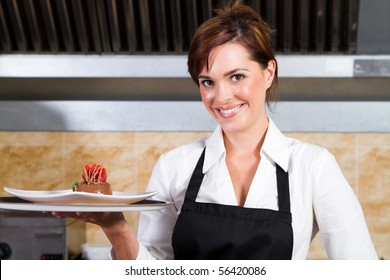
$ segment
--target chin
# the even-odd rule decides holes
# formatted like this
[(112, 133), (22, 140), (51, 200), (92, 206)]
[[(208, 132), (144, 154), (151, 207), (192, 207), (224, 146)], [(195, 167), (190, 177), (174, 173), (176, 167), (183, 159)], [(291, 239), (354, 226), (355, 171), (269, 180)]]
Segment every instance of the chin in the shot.
[(223, 131), (226, 132), (232, 133), (241, 132), (245, 130), (243, 125), (238, 124), (233, 124), (219, 123)]
[(230, 121), (222, 120), (224, 121), (217, 121), (221, 127), (224, 132), (233, 133), (239, 133), (249, 131), (247, 132), (252, 131), (257, 129), (261, 129), (262, 125), (262, 122), (258, 122), (258, 121), (251, 122), (250, 123), (248, 119), (244, 119), (240, 118), (242, 119), (235, 119), (234, 122), (232, 118)]

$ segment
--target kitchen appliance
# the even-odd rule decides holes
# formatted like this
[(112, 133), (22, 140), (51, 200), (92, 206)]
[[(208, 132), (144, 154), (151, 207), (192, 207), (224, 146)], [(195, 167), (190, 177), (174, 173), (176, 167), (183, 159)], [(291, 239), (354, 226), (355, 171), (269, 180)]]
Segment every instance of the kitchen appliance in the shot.
[(0, 259), (4, 260), (8, 259), (13, 260), (58, 260), (67, 259), (67, 238), (66, 223), (65, 219), (59, 219), (47, 214), (38, 212), (12, 211), (0, 210)]

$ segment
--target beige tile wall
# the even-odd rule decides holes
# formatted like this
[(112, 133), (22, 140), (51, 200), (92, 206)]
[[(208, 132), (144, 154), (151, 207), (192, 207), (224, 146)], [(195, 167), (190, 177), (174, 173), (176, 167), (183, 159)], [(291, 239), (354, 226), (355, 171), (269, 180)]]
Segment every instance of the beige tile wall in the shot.
[[(70, 188), (72, 180), (79, 180), (83, 164), (100, 163), (107, 167), (110, 184), (118, 191), (144, 191), (153, 166), (160, 154), (180, 145), (202, 137), (208, 133), (189, 133), (185, 132), (171, 133), (110, 133), (36, 132), (0, 132), (0, 196), (8, 195), (2, 190), (3, 186), (25, 189), (59, 189)], [(295, 133), (287, 133), (288, 136), (319, 145), (329, 149), (336, 157), (345, 175), (359, 199), (362, 205), (373, 240), (379, 256), (386, 259), (390, 258), (390, 134)], [(108, 240), (97, 226), (86, 225), (86, 243), (108, 244)], [(320, 235), (314, 239), (308, 258), (317, 259), (323, 259), (327, 257), (322, 245)], [(70, 238), (79, 239), (78, 234), (83, 234), (81, 222), (73, 222), (69, 223)], [(127, 213), (126, 218), (137, 228), (138, 213)]]

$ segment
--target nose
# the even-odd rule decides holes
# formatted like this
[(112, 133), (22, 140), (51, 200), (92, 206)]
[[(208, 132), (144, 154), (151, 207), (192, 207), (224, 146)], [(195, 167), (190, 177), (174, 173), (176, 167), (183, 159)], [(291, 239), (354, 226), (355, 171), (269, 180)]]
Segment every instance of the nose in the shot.
[(215, 102), (216, 100), (218, 104), (225, 104), (229, 102), (233, 97), (233, 93), (231, 88), (230, 86), (225, 84), (226, 83), (221, 83), (216, 86), (215, 95)]

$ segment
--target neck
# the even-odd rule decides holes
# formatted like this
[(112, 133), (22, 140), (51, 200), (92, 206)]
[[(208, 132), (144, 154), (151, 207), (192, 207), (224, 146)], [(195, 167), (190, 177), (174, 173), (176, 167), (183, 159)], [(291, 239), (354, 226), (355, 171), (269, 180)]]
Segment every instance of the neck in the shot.
[(255, 155), (259, 155), (261, 149), (264, 141), (269, 122), (267, 117), (265, 117), (265, 120), (259, 123), (259, 125), (254, 126), (250, 129), (244, 131), (234, 132), (223, 132), (223, 135), (226, 152), (227, 154), (248, 155), (250, 154)]

